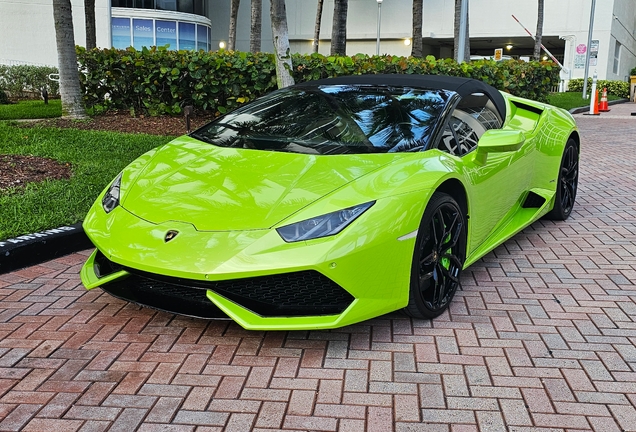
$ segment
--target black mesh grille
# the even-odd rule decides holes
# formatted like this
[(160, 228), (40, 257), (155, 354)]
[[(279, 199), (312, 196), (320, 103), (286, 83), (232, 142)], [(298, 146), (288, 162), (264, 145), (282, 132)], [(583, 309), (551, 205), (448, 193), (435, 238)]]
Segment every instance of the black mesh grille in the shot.
[(136, 275), (171, 285), (186, 287), (195, 287), (213, 291), (227, 298), (259, 315), (267, 317), (286, 316), (309, 316), (337, 314), (342, 313), (355, 298), (337, 284), (325, 276), (315, 271), (306, 271), (266, 276), (211, 282), (170, 277), (143, 272), (132, 269), (125, 269)]
[(259, 315), (267, 317), (331, 315), (341, 313), (353, 302), (354, 297), (333, 281), (317, 271), (306, 271), (266, 276), (212, 282), (178, 278), (149, 273), (129, 268), (124, 269), (132, 274), (127, 278), (106, 284), (102, 288), (115, 296), (136, 303), (179, 314), (206, 318), (227, 317), (206, 296), (206, 290), (211, 290)]
[(285, 274), (216, 282), (210, 289), (262, 316), (293, 316), (338, 314), (343, 312), (355, 298), (330, 279), (315, 271), (304, 271)]
[(128, 277), (104, 284), (101, 288), (115, 297), (145, 306), (176, 314), (208, 319), (228, 319), (230, 318), (207, 298), (205, 289), (175, 285), (153, 280), (132, 274)]

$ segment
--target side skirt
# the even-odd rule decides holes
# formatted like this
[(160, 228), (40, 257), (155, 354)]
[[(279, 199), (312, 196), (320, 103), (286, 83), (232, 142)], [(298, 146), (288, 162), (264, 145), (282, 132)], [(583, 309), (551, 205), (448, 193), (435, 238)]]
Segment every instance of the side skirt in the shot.
[[(524, 197), (483, 243), (470, 253), (465, 262), (464, 268), (466, 268), (531, 224), (547, 213), (552, 209), (555, 192), (547, 189), (536, 188), (529, 191)], [(541, 203), (542, 200), (536, 198), (542, 198), (545, 200), (540, 207), (529, 207), (527, 203)], [(530, 194), (532, 194), (531, 199), (528, 199)]]

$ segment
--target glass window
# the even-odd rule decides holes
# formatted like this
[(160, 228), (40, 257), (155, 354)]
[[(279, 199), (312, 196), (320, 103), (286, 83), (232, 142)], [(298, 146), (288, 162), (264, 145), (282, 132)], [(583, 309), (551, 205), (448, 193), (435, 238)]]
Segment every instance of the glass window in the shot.
[(457, 156), (463, 156), (476, 148), (478, 140), (486, 130), (502, 128), (502, 121), (492, 101), (484, 94), (478, 93), (463, 97), (453, 112), (451, 118), (445, 128), (439, 145), (439, 149)]
[(193, 0), (178, 0), (178, 11), (188, 13), (194, 13), (194, 5)]
[(112, 0), (112, 7), (133, 7), (133, 0)]
[(311, 86), (277, 91), (239, 109), (196, 131), (193, 137), (224, 147), (235, 147), (309, 154), (377, 153), (418, 151), (427, 148), (428, 141), (441, 113), (454, 93), (442, 90), (426, 90), (403, 87), (357, 86), (332, 85), (315, 87)]
[(205, 0), (194, 0), (194, 13), (196, 14), (205, 16)]
[(140, 50), (144, 47), (149, 47), (155, 45), (154, 40), (153, 21), (149, 19), (133, 19), (133, 45), (135, 49)]
[[(476, 130), (470, 126), (476, 126), (480, 128), (479, 124), (469, 120), (466, 122), (465, 120), (472, 118), (459, 111), (456, 110), (447, 125), (442, 136), (440, 150), (445, 151), (456, 156), (462, 156), (473, 150), (477, 145), (480, 136)], [(460, 115), (463, 119), (456, 116)]]
[(179, 22), (179, 50), (196, 50), (195, 28), (195, 24), (189, 23)]
[(177, 11), (177, 0), (156, 0), (156, 9), (164, 10)]
[(620, 63), (621, 45), (618, 41), (616, 41), (614, 54), (613, 71), (614, 74), (618, 74), (619, 72)]
[(154, 9), (155, 7), (155, 1), (153, 0), (134, 0), (134, 8), (150, 9)]
[(173, 50), (177, 50), (177, 40), (176, 27), (177, 23), (175, 21), (171, 21), (155, 20), (156, 40), (156, 45), (159, 46), (169, 45), (169, 49)]
[(118, 18), (114, 17), (111, 19), (112, 43), (112, 47), (118, 49), (123, 49), (127, 48), (131, 46), (131, 27), (130, 18)]
[(208, 51), (209, 50), (208, 43), (208, 27), (206, 26), (201, 25), (197, 25), (197, 49), (200, 50)]

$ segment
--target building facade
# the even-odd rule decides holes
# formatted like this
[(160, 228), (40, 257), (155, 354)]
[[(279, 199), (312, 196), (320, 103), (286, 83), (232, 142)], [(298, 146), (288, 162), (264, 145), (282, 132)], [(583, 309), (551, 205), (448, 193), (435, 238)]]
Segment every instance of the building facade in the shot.
[[(96, 0), (97, 45), (101, 47), (113, 47), (167, 45), (172, 49), (219, 49), (228, 39), (230, 0)], [(543, 35), (543, 44), (568, 69), (571, 78), (584, 77), (586, 52), (591, 49), (590, 75), (597, 70), (600, 79), (624, 80), (636, 63), (636, 8), (633, 0), (597, 0), (596, 5), (592, 45), (587, 47), (588, 30), (592, 0), (561, 0), (546, 2)], [(535, 1), (522, 2), (505, 0), (469, 0), (471, 54), (489, 57), (498, 48), (504, 48), (504, 54), (514, 58), (526, 58), (532, 55), (534, 41), (514, 19), (513, 15), (533, 34), (536, 28), (537, 6)], [(47, 0), (0, 0), (0, 63), (57, 64), (52, 6)], [(377, 0), (349, 0), (347, 31), (347, 53), (375, 54), (380, 19), (380, 53), (409, 56), (411, 50), (412, 0), (384, 0), (379, 7)], [(424, 54), (440, 58), (453, 56), (454, 0), (424, 0), (423, 34)], [(286, 0), (290, 43), (293, 52), (310, 53), (316, 17), (317, 0)], [(238, 50), (248, 50), (250, 33), (250, 0), (242, 0), (239, 10), (236, 46)], [(321, 24), (319, 52), (329, 53), (333, 13), (333, 0), (325, 0)], [(72, 0), (75, 28), (75, 38), (78, 45), (85, 45), (84, 0)], [(262, 51), (273, 50), (269, 12), (269, 0), (263, 0)]]

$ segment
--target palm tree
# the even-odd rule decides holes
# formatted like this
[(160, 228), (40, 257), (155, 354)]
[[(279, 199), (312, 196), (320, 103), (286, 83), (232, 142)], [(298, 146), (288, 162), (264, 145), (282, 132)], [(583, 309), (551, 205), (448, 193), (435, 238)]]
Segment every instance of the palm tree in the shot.
[[(455, 60), (458, 61), (462, 58), (458, 52), (459, 37), (461, 18), (461, 7), (462, 1), (469, 1), (467, 0), (455, 0), (455, 10), (454, 33), (454, 44)], [(463, 54), (463, 60), (470, 60), (470, 52), (469, 29), (469, 21), (467, 16), (466, 21), (466, 39), (465, 50)]]
[(92, 49), (96, 47), (96, 36), (95, 13), (95, 0), (84, 0), (85, 16), (86, 38), (86, 49), (88, 50)]
[(53, 0), (53, 11), (58, 55), (60, 86), (60, 92), (62, 104), (62, 117), (79, 118), (85, 118), (86, 115), (83, 103), (78, 70), (73, 27), (71, 4), (70, 0)]
[(317, 10), (315, 26), (314, 37), (312, 45), (313, 52), (316, 53), (318, 52), (319, 42), (319, 37), (321, 26), (321, 22), (323, 6), (324, 0), (318, 0), (317, 6)]
[(251, 0), (251, 22), (250, 45), (250, 52), (255, 53), (261, 51), (261, 44), (262, 22), (262, 0)]
[(534, 60), (540, 60), (541, 50), (541, 45), (544, 15), (544, 0), (538, 0), (538, 11), (537, 28), (535, 37), (534, 56)]
[(231, 0), (230, 21), (229, 25), (229, 29), (228, 44), (227, 49), (232, 51), (236, 49), (236, 28), (239, 5), (240, 5), (240, 0)]
[(334, 0), (334, 12), (331, 41), (331, 48), (330, 55), (346, 55), (346, 40), (348, 0)]
[(291, 74), (292, 66), (289, 42), (286, 14), (285, 0), (270, 0), (270, 11), (274, 49), (276, 60), (276, 66), (277, 82), (278, 88), (286, 87), (294, 84), (294, 80)]
[(423, 5), (423, 0), (413, 0), (413, 18), (412, 41), (412, 47), (411, 56), (421, 58), (422, 56), (422, 41)]

